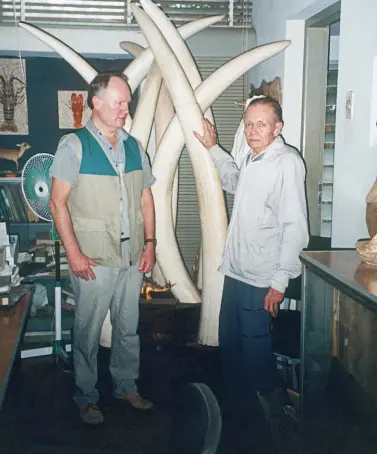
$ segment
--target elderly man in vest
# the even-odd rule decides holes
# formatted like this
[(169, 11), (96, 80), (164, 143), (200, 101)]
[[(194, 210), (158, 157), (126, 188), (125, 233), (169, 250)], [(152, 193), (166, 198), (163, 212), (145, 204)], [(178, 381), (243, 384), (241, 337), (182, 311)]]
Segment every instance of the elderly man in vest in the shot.
[(149, 272), (155, 262), (155, 223), (153, 198), (150, 187), (154, 182), (147, 155), (138, 142), (122, 129), (129, 111), (131, 93), (125, 76), (120, 73), (104, 73), (96, 76), (89, 86), (87, 103), (92, 110), (92, 116), (85, 127), (63, 137), (58, 146), (51, 172), (53, 178), (50, 207), (55, 224), (67, 254), (71, 280), (76, 302), (73, 342), (73, 355), (77, 390), (74, 399), (78, 406), (81, 419), (87, 424), (101, 424), (104, 418), (97, 404), (99, 396), (96, 388), (97, 376), (97, 355), (101, 328), (107, 312), (110, 308), (112, 328), (112, 344), (110, 362), (110, 369), (114, 386), (114, 396), (127, 402), (137, 409), (151, 409), (153, 404), (140, 396), (135, 383), (139, 370), (138, 306), (143, 274)]

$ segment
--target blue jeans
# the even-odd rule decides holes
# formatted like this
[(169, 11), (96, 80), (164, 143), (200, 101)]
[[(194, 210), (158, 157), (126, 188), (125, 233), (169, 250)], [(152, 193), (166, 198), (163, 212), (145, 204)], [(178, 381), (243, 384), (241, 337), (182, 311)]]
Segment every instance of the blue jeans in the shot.
[(269, 288), (258, 288), (226, 276), (224, 282), (219, 325), (219, 346), (224, 382), (233, 406), (240, 411), (249, 410), (257, 401), (257, 392), (266, 393), (273, 391), (277, 386), (277, 377), (276, 364), (272, 349), (271, 323), (270, 314), (264, 310), (264, 298)]

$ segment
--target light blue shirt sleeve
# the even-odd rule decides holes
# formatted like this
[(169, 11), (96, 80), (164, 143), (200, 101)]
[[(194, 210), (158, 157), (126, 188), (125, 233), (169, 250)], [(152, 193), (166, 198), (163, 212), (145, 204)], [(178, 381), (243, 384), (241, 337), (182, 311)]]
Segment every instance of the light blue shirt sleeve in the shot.
[(209, 151), (220, 177), (220, 179), (223, 189), (227, 192), (231, 194), (235, 194), (238, 185), (240, 170), (237, 166), (232, 156), (221, 148), (221, 147), (215, 144)]
[(280, 247), (280, 259), (270, 283), (271, 287), (283, 293), (288, 285), (290, 279), (300, 276), (302, 267), (299, 257), (300, 252), (308, 245), (309, 239), (307, 216), (307, 210), (305, 194), (305, 168), (301, 158), (294, 153), (287, 153), (282, 163), (283, 183), (281, 189), (281, 193), (278, 217), (278, 221), (281, 226), (282, 231), (282, 235)]
[(57, 148), (53, 162), (50, 169), (50, 175), (55, 178), (63, 180), (74, 186), (78, 178), (81, 162), (81, 155), (79, 151), (79, 143), (77, 137), (73, 134), (69, 134), (62, 137)]

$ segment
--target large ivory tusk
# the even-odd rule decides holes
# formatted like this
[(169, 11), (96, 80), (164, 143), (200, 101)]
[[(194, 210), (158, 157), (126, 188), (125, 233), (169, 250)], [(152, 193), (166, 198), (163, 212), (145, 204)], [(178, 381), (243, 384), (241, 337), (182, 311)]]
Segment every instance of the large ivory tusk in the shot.
[[(143, 94), (145, 90), (147, 96), (144, 98), (148, 99), (148, 103), (150, 106), (151, 101), (150, 97), (153, 97), (153, 92), (150, 91), (148, 80), (151, 77), (159, 77), (162, 84), (159, 94), (154, 116), (155, 126), (155, 136), (156, 148), (157, 148), (166, 129), (174, 116), (175, 111), (168, 91), (165, 85), (162, 81), (162, 77), (158, 65), (154, 67), (153, 64), (144, 84)], [(127, 41), (123, 41), (119, 43), (121, 48), (135, 57), (138, 57), (145, 48), (138, 44)], [(158, 284), (163, 285), (165, 284), (165, 280), (161, 274), (157, 262), (152, 271), (152, 277)], [(133, 121), (132, 134), (136, 136), (138, 133), (138, 128), (134, 130), (137, 119), (139, 117), (137, 110)], [(145, 149), (147, 145), (147, 141), (138, 135), (139, 140)], [(174, 200), (174, 192), (173, 194), (173, 213), (176, 212), (177, 196)], [(158, 87), (158, 82), (154, 80), (149, 83), (155, 87)], [(178, 168), (174, 182), (174, 186), (178, 184), (177, 178)], [(151, 107), (150, 111), (154, 111)], [(177, 187), (175, 192), (177, 193)], [(139, 107), (140, 99), (138, 105)], [(152, 103), (154, 106), (154, 101)]]
[(64, 43), (54, 36), (34, 25), (19, 20), (18, 25), (47, 45), (57, 53), (73, 67), (84, 79), (89, 84), (97, 74), (97, 71), (79, 54), (66, 44)]
[(142, 46), (136, 43), (135, 43), (128, 41), (123, 41), (119, 43), (120, 47), (126, 52), (130, 54), (135, 58), (139, 57), (145, 49), (146, 48)]
[[(155, 134), (156, 152), (163, 135), (167, 128), (175, 113), (173, 105), (168, 91), (166, 86), (163, 81), (159, 96), (155, 114)], [(178, 177), (179, 175), (177, 167), (172, 189), (172, 209), (174, 228), (175, 230), (178, 198)], [(166, 282), (157, 260), (156, 263), (152, 270), (152, 279), (158, 284), (164, 286)]]
[[(150, 135), (152, 128), (154, 115), (162, 80), (161, 74), (159, 68), (156, 64), (153, 64), (146, 78), (137, 106), (130, 131), (133, 136), (139, 140), (143, 148), (146, 149), (148, 144)], [(126, 41), (122, 41), (120, 44), (121, 48), (132, 55), (136, 58), (146, 49), (141, 45)]]
[[(156, 95), (160, 89), (162, 79), (157, 67), (149, 72), (142, 93), (133, 122), (131, 134), (140, 140), (145, 148), (150, 134), (155, 107)], [(200, 84), (201, 78), (194, 61), (186, 46), (180, 36), (180, 32), (185, 34), (185, 27), (182, 27), (179, 32), (166, 16), (162, 13), (158, 7), (151, 2), (146, 2), (145, 8), (149, 7), (153, 14), (159, 16), (161, 26), (165, 28), (170, 34), (168, 38), (172, 37), (173, 41), (178, 44), (174, 52), (180, 56), (181, 63), (183, 62), (185, 71), (188, 75), (191, 85), (196, 86)], [(169, 116), (169, 109), (168, 105), (161, 107), (160, 101), (160, 108), (155, 117), (157, 127), (160, 133), (160, 127), (161, 123), (166, 123), (164, 130), (166, 129), (168, 123), (174, 115), (174, 109)], [(176, 220), (176, 208), (178, 192), (178, 175), (176, 174), (175, 182), (173, 186), (173, 192), (172, 203), (176, 205), (173, 206), (174, 224)], [(157, 263), (152, 272), (153, 279), (162, 286), (165, 281)], [(171, 103), (170, 96), (166, 97), (163, 92), (163, 100)], [(213, 117), (210, 111), (210, 119), (214, 122)], [(124, 48), (124, 43), (121, 43), (121, 47)], [(175, 38), (177, 34), (179, 39)], [(164, 112), (160, 112), (163, 108)], [(164, 115), (163, 119), (161, 114)]]
[(133, 4), (132, 9), (136, 19), (155, 57), (169, 91), (183, 131), (194, 171), (198, 193), (204, 255), (203, 272), (202, 312), (201, 317), (206, 322), (201, 324), (200, 338), (206, 345), (217, 345), (217, 326), (223, 281), (223, 277), (217, 270), (226, 236), (227, 221), (223, 194), (218, 175), (212, 160), (209, 155), (193, 134), (194, 130), (203, 131), (201, 122), (202, 114), (192, 89), (182, 68), (163, 35), (149, 18), (137, 7)]
[[(157, 179), (152, 188), (154, 196), (156, 211), (156, 228), (159, 241), (157, 247), (158, 261), (166, 279), (177, 284), (171, 289), (175, 296), (182, 301), (193, 302), (184, 298), (196, 290), (183, 264), (178, 267), (176, 257), (179, 253), (179, 249), (175, 239), (171, 208), (171, 194), (174, 175), (178, 164), (181, 149), (184, 145), (184, 139), (178, 119), (176, 116), (169, 125), (162, 139), (153, 164), (153, 173)], [(201, 108), (204, 112), (228, 86), (253, 67), (284, 50), (291, 43), (287, 41), (281, 41), (257, 47), (238, 56), (225, 64), (207, 77), (195, 91), (196, 97)], [(170, 256), (162, 253), (167, 247), (170, 251)], [(170, 257), (175, 257), (174, 262), (170, 262)]]
[[(54, 36), (34, 25), (21, 21), (17, 24), (21, 27), (47, 45), (57, 53), (79, 73), (88, 84), (91, 82), (98, 73), (80, 54)], [(132, 123), (132, 118), (128, 114), (124, 128), (127, 131), (129, 131)]]
[[(196, 88), (202, 81), (202, 79), (194, 59), (185, 42), (181, 37), (180, 33), (170, 20), (157, 5), (150, 0), (139, 0), (145, 12), (152, 17), (154, 22), (163, 34), (169, 45), (176, 56), (184, 71), (192, 88)], [(172, 213), (174, 226), (176, 225), (178, 190), (178, 168), (177, 170), (172, 189)], [(215, 122), (211, 109), (209, 109), (205, 112), (205, 116), (213, 125)], [(158, 282), (161, 282), (161, 276), (159, 273), (159, 268), (157, 267), (153, 274), (154, 279)], [(200, 260), (200, 273), (202, 270), (202, 260)], [(173, 118), (169, 117), (169, 121)]]
[(134, 116), (131, 130), (131, 134), (140, 141), (144, 149), (146, 149), (149, 141), (150, 134), (152, 129), (153, 121), (158, 100), (160, 90), (162, 82), (162, 78), (160, 70), (157, 64), (153, 62), (151, 69), (146, 78), (143, 89), (139, 98), (137, 108)]
[[(154, 58), (151, 50), (147, 48), (140, 56), (125, 69), (124, 73), (129, 78), (129, 82), (133, 93), (145, 77), (149, 70)], [(223, 14), (222, 15), (203, 18), (185, 24), (178, 28), (180, 34), (185, 41), (197, 33), (223, 19)]]
[(191, 86), (195, 89), (202, 81), (201, 77), (195, 62), (185, 42), (180, 33), (169, 19), (157, 5), (150, 0), (140, 0), (141, 5), (146, 14), (150, 16), (165, 38), (176, 57), (182, 68)]
[[(155, 115), (155, 135), (156, 151), (167, 128), (175, 113), (173, 104), (171, 100), (170, 95), (164, 82), (163, 83), (160, 92)], [(175, 174), (172, 190), (172, 212), (174, 227), (174, 231), (176, 224), (177, 207), (178, 201), (178, 186), (179, 172), (177, 167)], [(152, 270), (152, 279), (160, 285), (165, 285), (166, 282), (157, 260), (156, 263)]]

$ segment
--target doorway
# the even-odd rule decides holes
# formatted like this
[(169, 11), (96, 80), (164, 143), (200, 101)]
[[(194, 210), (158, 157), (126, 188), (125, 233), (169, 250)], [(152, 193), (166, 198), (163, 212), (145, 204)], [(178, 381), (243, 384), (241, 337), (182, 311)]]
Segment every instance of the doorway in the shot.
[(334, 164), (337, 87), (338, 71), (338, 47), (340, 31), (340, 4), (339, 10), (315, 20), (306, 28), (305, 35), (306, 40), (305, 49), (305, 66), (303, 110), (302, 149), (307, 168), (307, 192), (309, 223), (311, 237), (331, 238)]

